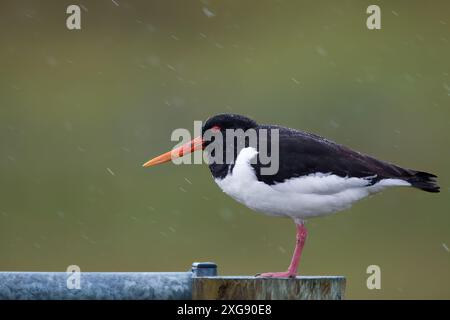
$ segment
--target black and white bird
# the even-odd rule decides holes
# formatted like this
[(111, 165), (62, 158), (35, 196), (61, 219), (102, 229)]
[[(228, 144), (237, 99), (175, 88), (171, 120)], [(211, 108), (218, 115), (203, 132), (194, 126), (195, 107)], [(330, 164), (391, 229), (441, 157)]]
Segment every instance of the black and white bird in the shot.
[[(163, 163), (197, 150), (203, 150), (210, 142), (202, 138), (208, 130), (220, 131), (226, 140), (225, 131), (241, 129), (244, 131), (252, 129), (258, 132), (262, 129), (278, 131), (279, 155), (279, 164), (277, 172), (270, 175), (262, 174), (263, 165), (258, 159), (259, 148), (263, 142), (259, 140), (256, 146), (244, 145), (238, 150), (233, 150), (234, 156), (230, 163), (209, 163), (210, 171), (219, 187), (227, 194), (239, 202), (254, 210), (271, 216), (288, 217), (294, 220), (297, 230), (297, 240), (291, 263), (286, 272), (264, 273), (258, 275), (264, 277), (296, 277), (301, 254), (307, 235), (304, 221), (310, 218), (329, 215), (348, 208), (357, 201), (390, 187), (401, 186), (413, 187), (428, 192), (439, 192), (436, 176), (426, 172), (403, 168), (356, 151), (314, 134), (281, 126), (269, 125), (260, 125), (245, 116), (230, 114), (220, 114), (207, 119), (202, 128), (202, 136), (196, 138), (184, 146), (168, 152), (145, 163), (145, 167)], [(228, 147), (237, 148), (233, 142), (224, 140), (224, 150)], [(271, 146), (271, 135), (268, 135), (266, 143)]]

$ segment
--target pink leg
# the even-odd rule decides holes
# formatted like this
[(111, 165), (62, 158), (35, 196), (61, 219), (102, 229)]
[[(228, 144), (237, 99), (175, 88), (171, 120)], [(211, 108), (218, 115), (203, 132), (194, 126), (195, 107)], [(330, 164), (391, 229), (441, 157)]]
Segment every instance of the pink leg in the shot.
[(282, 278), (296, 277), (299, 263), (301, 255), (305, 242), (307, 235), (307, 230), (303, 223), (299, 223), (301, 224), (296, 224), (297, 231), (296, 238), (296, 244), (290, 265), (289, 264), (288, 271), (284, 272), (263, 273), (257, 276), (261, 277)]

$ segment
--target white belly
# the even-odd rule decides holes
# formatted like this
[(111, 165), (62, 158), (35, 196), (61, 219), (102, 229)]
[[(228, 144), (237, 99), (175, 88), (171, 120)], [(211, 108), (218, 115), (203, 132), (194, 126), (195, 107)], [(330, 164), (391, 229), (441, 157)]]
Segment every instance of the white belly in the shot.
[(387, 186), (411, 185), (405, 181), (397, 179), (385, 179), (369, 187), (369, 180), (362, 178), (345, 178), (330, 174), (322, 173), (317, 173), (301, 177), (293, 178), (277, 184), (269, 185), (257, 180), (254, 170), (249, 161), (258, 154), (254, 148), (245, 148), (239, 153), (232, 173), (227, 175), (224, 179), (215, 179), (216, 182), (222, 190), (234, 199), (252, 209), (269, 215), (290, 217), (297, 220), (326, 215), (349, 208), (355, 202), (373, 193), (380, 191)]

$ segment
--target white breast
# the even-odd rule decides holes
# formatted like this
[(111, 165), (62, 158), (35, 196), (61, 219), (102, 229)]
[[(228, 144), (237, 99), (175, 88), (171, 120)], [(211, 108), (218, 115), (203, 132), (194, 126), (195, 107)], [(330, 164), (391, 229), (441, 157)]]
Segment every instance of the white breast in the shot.
[(252, 209), (269, 215), (290, 217), (294, 219), (299, 220), (330, 214), (348, 208), (355, 202), (371, 194), (382, 190), (387, 186), (406, 186), (410, 183), (397, 179), (385, 179), (369, 187), (369, 180), (362, 178), (345, 178), (325, 173), (317, 173), (306, 176), (293, 178), (274, 185), (269, 185), (257, 180), (254, 170), (250, 163), (251, 159), (257, 155), (257, 151), (252, 147), (242, 149), (237, 158), (233, 171), (224, 178), (215, 180), (221, 189), (234, 199)]

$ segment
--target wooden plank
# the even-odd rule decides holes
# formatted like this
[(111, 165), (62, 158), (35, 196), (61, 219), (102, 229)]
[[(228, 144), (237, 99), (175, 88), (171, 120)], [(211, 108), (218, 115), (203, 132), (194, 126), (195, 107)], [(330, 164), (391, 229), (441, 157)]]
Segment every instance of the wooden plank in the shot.
[(345, 277), (339, 276), (302, 276), (290, 279), (269, 278), (230, 276), (225, 277), (219, 276), (217, 277), (193, 277), (192, 299), (197, 300), (317, 300), (339, 300), (344, 299), (346, 281)]

